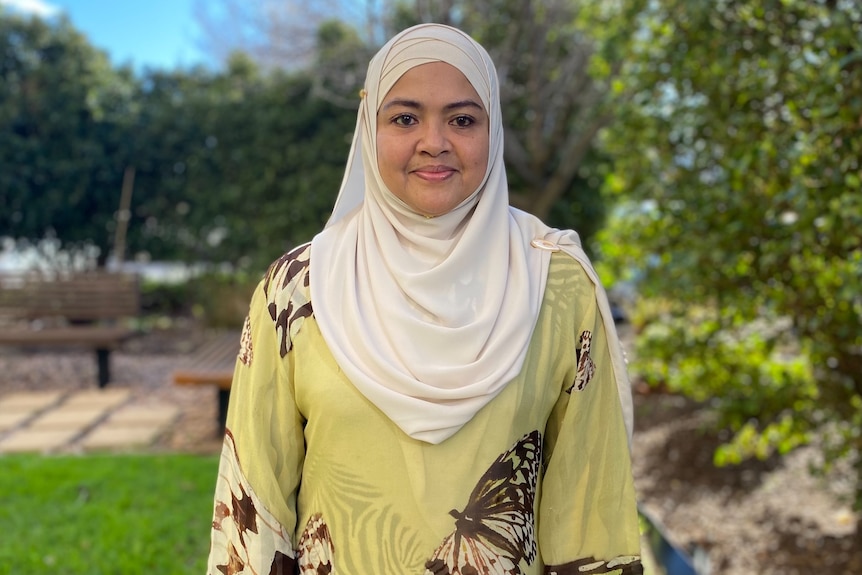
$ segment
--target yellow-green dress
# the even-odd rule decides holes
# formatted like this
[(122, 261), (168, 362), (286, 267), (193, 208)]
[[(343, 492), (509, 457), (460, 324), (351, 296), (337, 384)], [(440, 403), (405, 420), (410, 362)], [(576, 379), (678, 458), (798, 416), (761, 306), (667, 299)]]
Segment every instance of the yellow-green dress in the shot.
[(638, 522), (626, 431), (603, 322), (596, 305), (595, 287), (579, 262), (562, 252), (553, 254), (541, 311), (521, 374), (453, 436), (436, 446), (410, 438), (357, 390), (337, 366), (318, 328), (309, 295), (309, 245), (303, 245), (274, 262), (256, 290), (245, 325), (233, 383), (215, 498), (209, 573), (381, 575), (435, 574), (641, 574)]

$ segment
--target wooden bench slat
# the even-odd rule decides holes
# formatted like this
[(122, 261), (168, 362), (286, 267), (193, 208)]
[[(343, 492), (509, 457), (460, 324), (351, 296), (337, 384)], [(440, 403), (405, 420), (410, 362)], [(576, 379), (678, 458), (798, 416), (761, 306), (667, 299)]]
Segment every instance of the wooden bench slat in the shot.
[(100, 271), (83, 272), (57, 272), (43, 273), (29, 272), (0, 274), (0, 344), (30, 347), (39, 346), (84, 346), (94, 349), (97, 357), (99, 387), (106, 386), (110, 378), (108, 358), (110, 351), (137, 333), (125, 323), (140, 314), (140, 293), (137, 275)]
[(120, 343), (136, 335), (136, 331), (123, 327), (81, 326), (74, 328), (62, 328), (38, 330), (6, 330), (0, 331), (0, 344), (29, 346), (38, 345), (78, 345), (91, 347), (95, 346), (107, 348), (115, 347)]
[(173, 376), (174, 383), (184, 385), (198, 385), (213, 384), (229, 390), (232, 379), (240, 344), (240, 335), (236, 332), (226, 332), (208, 340), (196, 350), (185, 367), (174, 371)]
[(196, 350), (185, 367), (175, 370), (172, 375), (173, 383), (180, 385), (215, 385), (218, 391), (218, 410), (217, 419), (219, 432), (224, 432), (227, 415), (227, 408), (234, 371), (240, 347), (240, 332), (226, 332), (210, 339)]
[(140, 296), (137, 276), (102, 271), (71, 274), (45, 275), (31, 272), (19, 273), (4, 273), (0, 278), (0, 315), (7, 318), (34, 319), (56, 317), (78, 320), (101, 320), (125, 316), (136, 316), (140, 309)]
[(202, 370), (198, 371), (192, 370), (176, 370), (173, 374), (173, 380), (175, 384), (182, 385), (214, 385), (222, 389), (230, 389), (232, 381), (233, 372), (219, 371), (210, 371)]

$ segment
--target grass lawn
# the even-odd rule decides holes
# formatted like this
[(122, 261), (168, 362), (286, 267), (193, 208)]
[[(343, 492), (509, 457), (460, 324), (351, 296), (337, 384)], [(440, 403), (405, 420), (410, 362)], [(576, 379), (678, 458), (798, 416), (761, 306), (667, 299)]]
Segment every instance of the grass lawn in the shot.
[[(212, 499), (218, 464), (218, 456), (168, 455), (107, 455), (61, 456), (11, 455), (0, 457), (0, 575), (124, 575), (147, 574), (172, 575), (205, 574), (212, 512)], [(643, 543), (645, 573), (652, 575), (664, 573), (653, 561), (646, 536)]]
[(212, 500), (218, 464), (218, 456), (170, 455), (108, 455), (58, 456), (10, 455), (0, 457), (0, 575), (79, 574), (95, 575), (172, 574), (205, 574), (212, 513)]

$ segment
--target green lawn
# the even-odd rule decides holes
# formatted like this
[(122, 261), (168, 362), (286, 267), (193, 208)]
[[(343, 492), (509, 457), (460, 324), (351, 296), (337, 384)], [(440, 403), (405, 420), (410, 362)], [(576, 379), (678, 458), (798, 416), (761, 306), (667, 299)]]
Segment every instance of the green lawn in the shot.
[[(0, 457), (0, 575), (152, 575), (204, 574), (209, 544), (213, 493), (218, 463), (218, 456), (166, 455), (112, 455), (56, 456), (13, 455)], [(655, 566), (644, 538), (644, 563), (647, 574), (657, 575), (664, 572)]]
[(13, 455), (0, 457), (0, 575), (79, 574), (95, 575), (172, 574), (204, 574), (209, 544), (213, 494), (218, 464), (217, 456), (169, 455), (112, 455), (56, 456)]

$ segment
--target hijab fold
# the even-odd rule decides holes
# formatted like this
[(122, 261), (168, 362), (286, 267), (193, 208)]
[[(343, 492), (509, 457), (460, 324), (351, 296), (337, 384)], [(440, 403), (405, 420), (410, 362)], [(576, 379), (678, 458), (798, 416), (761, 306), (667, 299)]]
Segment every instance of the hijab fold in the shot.
[[(411, 27), (389, 41), (370, 62), (347, 167), (333, 212), (324, 230), (312, 240), (310, 291), (321, 332), (340, 368), (360, 392), (412, 438), (437, 444), (455, 433), (500, 392), (521, 370), (541, 305), (551, 252), (531, 247), (532, 239), (545, 239), (565, 249), (581, 250), (576, 233), (550, 229), (534, 217), (510, 207), (503, 155), (503, 131), (497, 74), (486, 51), (462, 31), (435, 23)], [(479, 95), (489, 116), (489, 164), (481, 186), (449, 213), (430, 219), (412, 210), (387, 189), (378, 169), (376, 149), (376, 113), (388, 91), (406, 71), (420, 64), (443, 61), (461, 71)]]

